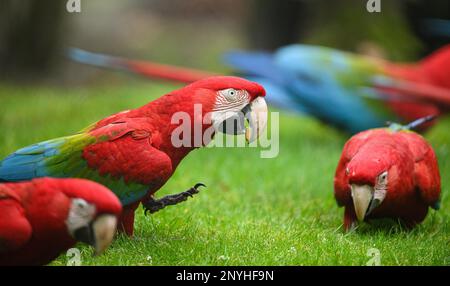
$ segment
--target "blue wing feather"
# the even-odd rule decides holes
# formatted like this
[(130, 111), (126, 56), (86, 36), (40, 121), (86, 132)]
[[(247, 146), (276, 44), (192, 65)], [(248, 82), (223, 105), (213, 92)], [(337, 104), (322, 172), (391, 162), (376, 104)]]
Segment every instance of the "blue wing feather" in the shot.
[(47, 176), (52, 177), (71, 177), (84, 178), (96, 181), (111, 189), (119, 198), (124, 205), (135, 202), (145, 196), (148, 190), (148, 186), (137, 183), (127, 183), (121, 178), (111, 178), (109, 175), (101, 176), (98, 171), (87, 166), (87, 162), (81, 158), (81, 153), (85, 146), (90, 142), (90, 137), (83, 134), (76, 134), (76, 135), (54, 139), (35, 144), (22, 148), (0, 161), (0, 181), (6, 182), (29, 180), (34, 178)]
[[(370, 128), (384, 125), (385, 119), (372, 106), (367, 104), (370, 101), (374, 102), (381, 99), (381, 95), (370, 89), (371, 82), (364, 83), (364, 76), (360, 87), (354, 83), (350, 84), (341, 81), (341, 76), (346, 76), (352, 80), (352, 73), (359, 72), (354, 70), (354, 60), (350, 54), (323, 47), (303, 45), (291, 45), (279, 49), (273, 54), (254, 52), (230, 52), (225, 55), (226, 62), (244, 74), (248, 78), (260, 83), (267, 89), (267, 102), (287, 110), (296, 110), (303, 113), (307, 113), (322, 120), (349, 131), (353, 133)], [(365, 68), (364, 63), (361, 68)]]
[(66, 141), (64, 139), (60, 138), (31, 145), (18, 150), (7, 157), (0, 162), (0, 179), (7, 181), (17, 181), (33, 179), (34, 178), (48, 175), (46, 163), (46, 159), (58, 154), (58, 147)]

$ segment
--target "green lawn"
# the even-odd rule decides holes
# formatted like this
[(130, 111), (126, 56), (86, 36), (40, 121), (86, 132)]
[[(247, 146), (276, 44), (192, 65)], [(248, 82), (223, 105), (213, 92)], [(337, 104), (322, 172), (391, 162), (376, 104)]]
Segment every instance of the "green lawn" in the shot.
[[(200, 181), (209, 186), (195, 197), (182, 204), (170, 207), (146, 218), (142, 210), (138, 210), (134, 238), (119, 236), (105, 254), (92, 258), (90, 248), (80, 245), (83, 265), (365, 265), (370, 258), (367, 253), (372, 247), (380, 250), (382, 265), (450, 265), (450, 214), (448, 190), (450, 186), (450, 118), (444, 119), (426, 135), (437, 152), (441, 169), (443, 193), (441, 211), (431, 211), (423, 224), (411, 231), (402, 230), (397, 224), (365, 225), (350, 234), (344, 234), (341, 227), (343, 210), (338, 208), (333, 197), (333, 175), (346, 136), (312, 119), (281, 114), (280, 153), (275, 159), (261, 159), (256, 148), (205, 148), (194, 151), (184, 160), (168, 183), (158, 192), (158, 196), (183, 191)], [(2, 158), (18, 148), (39, 141), (72, 133), (112, 113), (139, 106), (174, 88), (173, 86), (132, 81), (126, 85), (113, 82), (109, 85), (78, 88), (14, 87), (10, 85), (0, 85), (0, 154)], [(53, 265), (66, 265), (67, 257), (63, 254)]]

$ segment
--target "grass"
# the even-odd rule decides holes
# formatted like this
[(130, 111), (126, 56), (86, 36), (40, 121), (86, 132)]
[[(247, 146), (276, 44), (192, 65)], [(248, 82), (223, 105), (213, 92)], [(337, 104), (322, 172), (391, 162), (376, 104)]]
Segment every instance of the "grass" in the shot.
[[(92, 258), (90, 248), (80, 244), (83, 265), (365, 265), (371, 257), (367, 254), (373, 247), (380, 251), (382, 265), (450, 265), (449, 189), (450, 183), (450, 118), (444, 119), (425, 136), (436, 150), (441, 169), (443, 193), (441, 211), (431, 211), (424, 223), (411, 231), (402, 230), (396, 223), (364, 225), (352, 233), (344, 234), (341, 227), (343, 211), (335, 204), (332, 185), (335, 168), (347, 136), (312, 119), (282, 114), (280, 118), (280, 153), (275, 159), (261, 159), (256, 148), (205, 148), (194, 151), (184, 160), (168, 183), (158, 192), (158, 196), (183, 191), (200, 181), (209, 186), (195, 197), (180, 205), (171, 207), (147, 217), (138, 209), (134, 238), (119, 236), (105, 254)], [(167, 85), (132, 82), (125, 86), (113, 82), (108, 85), (70, 89), (62, 88), (32, 87), (19, 88), (0, 84), (0, 157), (4, 157), (18, 148), (39, 141), (72, 133), (112, 113), (139, 106), (175, 87)], [(68, 258), (63, 254), (51, 265), (66, 265)]]

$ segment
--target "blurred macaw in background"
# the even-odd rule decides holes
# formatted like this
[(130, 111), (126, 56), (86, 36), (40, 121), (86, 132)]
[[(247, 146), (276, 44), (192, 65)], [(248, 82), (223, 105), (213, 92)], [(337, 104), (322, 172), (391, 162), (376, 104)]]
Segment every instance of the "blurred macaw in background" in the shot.
[(448, 110), (450, 106), (450, 45), (443, 48), (418, 63), (410, 64), (396, 64), (383, 60), (345, 52), (325, 47), (305, 45), (291, 45), (278, 49), (275, 53), (249, 52), (230, 52), (225, 55), (225, 61), (239, 73), (265, 86), (268, 93), (267, 101), (283, 109), (309, 114), (335, 126), (353, 133), (372, 128), (382, 126), (388, 121), (406, 122), (429, 115), (437, 115)]
[[(352, 133), (384, 125), (388, 121), (406, 122), (428, 115), (437, 115), (450, 110), (450, 45), (444, 47), (418, 63), (398, 64), (383, 60), (318, 46), (302, 45), (291, 45), (279, 49), (275, 53), (234, 51), (225, 54), (225, 61), (238, 74), (263, 85), (267, 91), (268, 102), (282, 109), (310, 115), (339, 128)], [(103, 67), (128, 71), (149, 77), (184, 82), (190, 82), (213, 74), (208, 72), (140, 61), (131, 60), (100, 54), (92, 53), (77, 49), (69, 49), (69, 57), (78, 62)]]
[(432, 119), (432, 117), (426, 117), (417, 120), (405, 126), (394, 124), (387, 128), (380, 128), (368, 130), (354, 135), (345, 145), (335, 174), (334, 185), (334, 192), (337, 203), (345, 208), (343, 225), (346, 231), (352, 229), (358, 222), (381, 218), (388, 218), (399, 219), (409, 227), (413, 227), (424, 220), (428, 212), (429, 207), (438, 210), (441, 190), (439, 168), (436, 156), (432, 148), (424, 138), (411, 130), (416, 128)]
[(421, 19), (421, 30), (426, 34), (430, 36), (446, 38), (449, 39), (450, 37), (450, 20), (435, 18), (424, 18), (426, 19)]
[(0, 184), (0, 265), (40, 265), (47, 264), (74, 245), (78, 241), (92, 245), (95, 249), (95, 254), (100, 254), (109, 246), (116, 232), (117, 221), (121, 211), (121, 205), (117, 197), (105, 187), (97, 183), (81, 179), (66, 179), (41, 178), (18, 183), (6, 183)]
[[(209, 136), (213, 136), (215, 131), (219, 131), (231, 134), (245, 134), (249, 142), (256, 140), (266, 127), (267, 119), (267, 106), (264, 99), (265, 91), (259, 84), (237, 77), (222, 76), (203, 79), (167, 94), (137, 109), (123, 111), (98, 121), (80, 132), (75, 134), (38, 143), (18, 150), (0, 161), (0, 181), (22, 181), (44, 176), (85, 178), (101, 183), (113, 191), (119, 198), (124, 207), (119, 223), (119, 229), (129, 235), (133, 235), (134, 217), (135, 210), (142, 201), (146, 211), (153, 213), (169, 205), (173, 205), (185, 200), (198, 192), (198, 187), (204, 185), (198, 184), (184, 192), (155, 199), (153, 194), (162, 187), (172, 175), (180, 162), (190, 151), (205, 145), (212, 139), (205, 135), (209, 131)], [(190, 116), (176, 124), (172, 122), (175, 114)], [(172, 137), (179, 128), (183, 131), (178, 139), (183, 141), (175, 144)], [(245, 120), (249, 120), (249, 125), (245, 127)], [(207, 115), (210, 122), (204, 121)]]

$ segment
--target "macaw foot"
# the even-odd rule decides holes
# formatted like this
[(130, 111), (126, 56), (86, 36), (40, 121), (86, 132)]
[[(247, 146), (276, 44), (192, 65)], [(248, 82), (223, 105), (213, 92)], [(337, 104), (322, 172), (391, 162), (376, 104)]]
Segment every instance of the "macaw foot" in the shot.
[(193, 187), (186, 191), (177, 194), (164, 196), (164, 197), (160, 199), (156, 199), (152, 198), (143, 204), (144, 208), (144, 213), (146, 216), (147, 212), (154, 213), (170, 205), (175, 205), (188, 199), (188, 197), (193, 197), (193, 195), (199, 193), (199, 192), (198, 188), (202, 186), (202, 187), (206, 187), (203, 183), (198, 183)]

